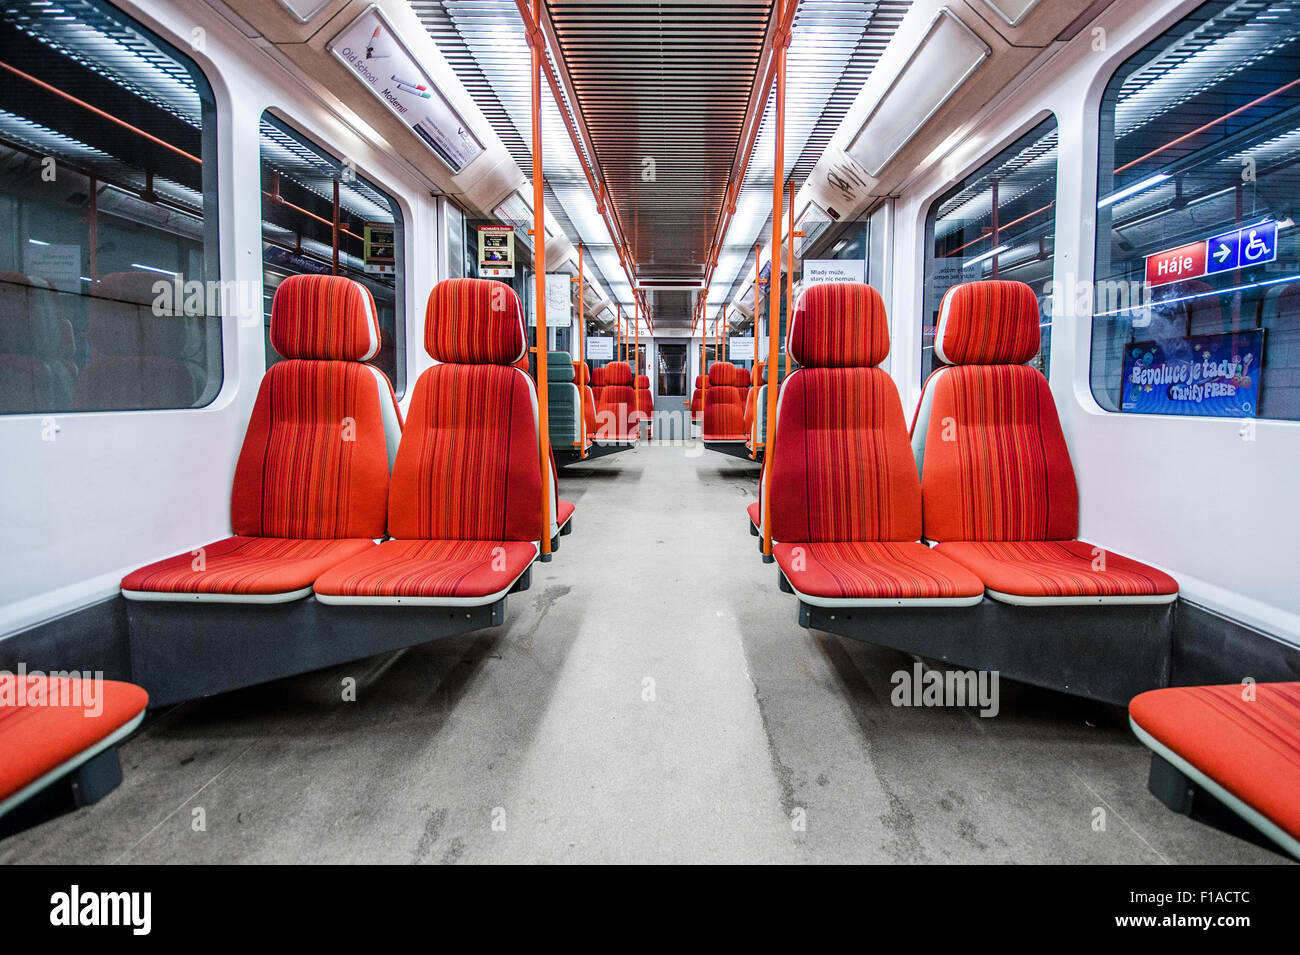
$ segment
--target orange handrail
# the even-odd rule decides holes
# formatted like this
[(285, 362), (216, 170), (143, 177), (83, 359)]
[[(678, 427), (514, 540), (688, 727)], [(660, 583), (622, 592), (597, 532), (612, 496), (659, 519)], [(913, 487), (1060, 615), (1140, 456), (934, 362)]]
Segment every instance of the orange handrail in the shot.
[[(788, 31), (779, 41), (775, 50), (776, 72), (774, 140), (774, 184), (772, 226), (772, 247), (768, 302), (768, 367), (775, 365), (779, 352), (779, 315), (774, 313), (775, 295), (779, 293), (781, 249), (780, 235), (783, 193), (786, 75), (786, 50), (789, 40)], [(767, 396), (767, 408), (765, 454), (767, 465), (763, 470), (762, 516), (762, 558), (769, 563), (772, 559), (771, 514), (771, 479), (777, 409), (777, 388), (769, 384)], [(784, 18), (787, 0), (776, 0), (778, 20)], [(757, 283), (755, 305), (757, 311)]]
[(542, 49), (539, 28), (543, 0), (533, 0), (532, 15), (532, 28), (530, 32), (532, 132), (534, 243), (536, 336), (539, 454), (542, 483), (541, 534), (540, 541), (542, 562), (551, 560), (550, 465), (550, 448), (547, 375), (546, 288), (545, 259), (545, 203), (543, 174), (541, 104)]

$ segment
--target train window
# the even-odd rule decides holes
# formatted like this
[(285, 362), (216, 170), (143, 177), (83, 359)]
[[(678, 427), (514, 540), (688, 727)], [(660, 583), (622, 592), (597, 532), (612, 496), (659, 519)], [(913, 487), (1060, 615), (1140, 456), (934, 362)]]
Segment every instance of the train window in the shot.
[(1095, 275), (1092, 292), (1091, 387), (1097, 402), (1109, 411), (1227, 417), (1300, 419), (1300, 250), (1293, 225), (1300, 185), (1300, 22), (1294, 13), (1269, 5), (1205, 4), (1124, 63), (1106, 86), (1101, 105)]
[(396, 199), (267, 111), (263, 114), (260, 130), (265, 347), (267, 367), (282, 359), (269, 344), (270, 307), (276, 287), (290, 274), (340, 274), (365, 284), (374, 298), (381, 331), (380, 351), (371, 362), (387, 376), (400, 396), (405, 388), (405, 351), (403, 285), (403, 217)]
[(1050, 296), (1054, 262), (1058, 140), (1056, 119), (1050, 116), (932, 202), (926, 224), (928, 253), (925, 266), (924, 309), (921, 336), (921, 382), (935, 369), (934, 335), (943, 296), (952, 285), (987, 279), (1021, 280), (1036, 289), (1042, 307), (1041, 349), (1031, 363), (1046, 375), (1050, 365), (1051, 310), (1046, 304)]
[(0, 221), (8, 238), (0, 244), (0, 414), (200, 407), (214, 399), (222, 383), (220, 318), (225, 297), (218, 273), (215, 108), (211, 88), (194, 61), (110, 5), (92, 0), (62, 0), (57, 4), (6, 4), (0, 11), (3, 57), (0, 61)]

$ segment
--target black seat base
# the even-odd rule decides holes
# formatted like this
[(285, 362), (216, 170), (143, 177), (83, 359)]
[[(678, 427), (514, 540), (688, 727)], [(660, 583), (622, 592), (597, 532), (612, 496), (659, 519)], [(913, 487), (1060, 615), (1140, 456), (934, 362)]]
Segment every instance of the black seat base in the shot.
[(0, 818), (0, 839), (44, 823), (79, 808), (96, 803), (121, 784), (123, 775), (116, 745), (103, 750), (68, 774), (47, 786)]
[(1124, 707), (1140, 692), (1169, 685), (1172, 651), (1171, 638), (1175, 604), (1088, 606), (1013, 606), (985, 597), (981, 603), (967, 607), (878, 608), (822, 607), (799, 601), (798, 620), (801, 626), (915, 654), (952, 665), (999, 672), (1002, 677)]
[[(127, 601), (132, 679), (149, 693), (151, 708), (238, 689), (505, 623), (506, 596), (484, 607), (461, 607), (325, 605), (310, 597), (284, 604), (236, 604), (201, 602)], [(511, 593), (527, 589), (531, 581), (531, 567), (516, 583)]]
[(585, 458), (575, 449), (553, 450), (557, 468), (563, 468), (585, 463), (604, 456), (622, 451), (631, 450), (636, 445), (625, 443), (607, 443), (593, 442)]
[(761, 462), (750, 457), (750, 451), (744, 441), (714, 441), (704, 440), (704, 447), (708, 450), (713, 451), (743, 460), (750, 463), (757, 464)]
[(1148, 790), (1168, 808), (1201, 823), (1290, 858), (1288, 853), (1191, 779), (1158, 753), (1152, 751)]

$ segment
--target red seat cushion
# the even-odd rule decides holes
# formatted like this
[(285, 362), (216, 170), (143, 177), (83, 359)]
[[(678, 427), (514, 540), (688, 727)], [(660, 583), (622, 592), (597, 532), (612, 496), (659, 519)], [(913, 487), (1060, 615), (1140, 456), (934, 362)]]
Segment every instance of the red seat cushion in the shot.
[(1129, 710), (1134, 725), (1296, 839), (1300, 839), (1300, 682), (1253, 685), (1254, 700), (1244, 699), (1245, 685), (1179, 687), (1148, 691), (1132, 699)]
[(10, 797), (106, 739), (144, 713), (149, 696), (143, 689), (132, 684), (115, 681), (95, 682), (66, 677), (54, 679), (43, 676), (0, 673), (0, 781), (0, 801)]
[(1119, 601), (1166, 602), (1178, 594), (1178, 584), (1167, 574), (1121, 555), (1109, 553), (1082, 540), (1017, 542), (997, 541), (971, 542), (946, 542), (936, 545), (937, 552), (963, 565), (981, 579), (989, 590), (1002, 594), (1047, 601), (1078, 600), (1090, 602), (1110, 599)]
[(638, 436), (640, 417), (638, 413), (637, 395), (634, 385), (635, 377), (629, 364), (625, 362), (612, 362), (602, 368), (604, 385), (596, 399), (596, 411), (597, 421), (596, 438), (606, 440), (627, 440)]
[(575, 505), (571, 502), (561, 499), (557, 503), (555, 522), (558, 526), (563, 527), (566, 522), (571, 518), (575, 510)]
[(130, 593), (176, 594), (241, 597), (287, 595), (310, 589), (314, 581), (326, 570), (375, 547), (372, 539), (293, 539), (235, 536), (198, 548), (201, 554), (187, 553), (159, 561), (134, 571), (121, 581), (121, 590)]
[(391, 540), (326, 572), (316, 581), (315, 592), (322, 602), (348, 602), (352, 599), (381, 598), (398, 603), (422, 600), (477, 600), (494, 597), (509, 589), (535, 559), (537, 550), (534, 544), (520, 541), (426, 540)]
[(747, 512), (750, 522), (757, 528), (761, 528), (761, 502), (755, 501), (747, 506)]
[(703, 435), (705, 441), (737, 441), (746, 439), (749, 435), (744, 426), (744, 395), (737, 385), (739, 369), (727, 362), (715, 362), (710, 369), (707, 387), (702, 391)]
[(774, 545), (773, 552), (777, 562), (796, 591), (817, 601), (846, 601), (855, 603), (878, 600), (891, 603), (924, 601), (976, 603), (985, 590), (979, 579), (959, 565), (918, 542), (844, 542), (798, 543), (781, 542)]

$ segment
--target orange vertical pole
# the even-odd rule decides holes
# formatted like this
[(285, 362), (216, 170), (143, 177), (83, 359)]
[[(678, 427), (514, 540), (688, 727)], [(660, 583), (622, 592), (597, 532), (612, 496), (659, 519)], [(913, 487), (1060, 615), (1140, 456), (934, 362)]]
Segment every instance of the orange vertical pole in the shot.
[[(779, 354), (779, 316), (773, 308), (776, 304), (774, 292), (780, 287), (774, 284), (779, 282), (781, 255), (781, 217), (783, 197), (786, 73), (786, 50), (790, 39), (787, 31), (776, 38), (774, 55), (776, 59), (775, 119), (774, 130), (774, 186), (772, 224), (772, 246), (768, 304), (769, 368), (774, 364)], [(766, 457), (767, 466), (763, 468), (762, 521), (762, 553), (764, 562), (772, 562), (771, 513), (771, 479), (777, 409), (777, 388), (770, 384), (767, 390)], [(787, 0), (776, 0), (776, 15), (778, 23), (783, 21)]]
[[(788, 235), (788, 255), (786, 279), (787, 327), (793, 318), (793, 281), (794, 259), (794, 234), (795, 228), (794, 219), (795, 190), (793, 180), (789, 184)], [(784, 369), (786, 376), (790, 374), (791, 357), (787, 348), (784, 363)]]
[[(585, 317), (583, 255), (583, 247), (581, 241), (578, 245), (578, 308), (574, 326), (571, 330), (578, 362), (585, 363)], [(586, 447), (586, 416), (583, 410), (585, 398), (580, 385), (578, 395), (580, 431), (578, 446), (580, 456), (585, 458), (587, 454)]]
[(541, 552), (540, 559), (545, 562), (551, 559), (550, 439), (549, 435), (547, 374), (546, 293), (543, 159), (542, 150), (541, 94), (543, 41), (540, 26), (542, 0), (534, 0), (529, 41), (531, 57), (531, 81), (534, 239), (535, 295), (537, 318), (537, 375), (539, 453), (542, 482), (541, 532), (540, 537)]
[(639, 303), (638, 300), (635, 321), (634, 368), (634, 375), (641, 375), (641, 363), (639, 337), (640, 318)]

